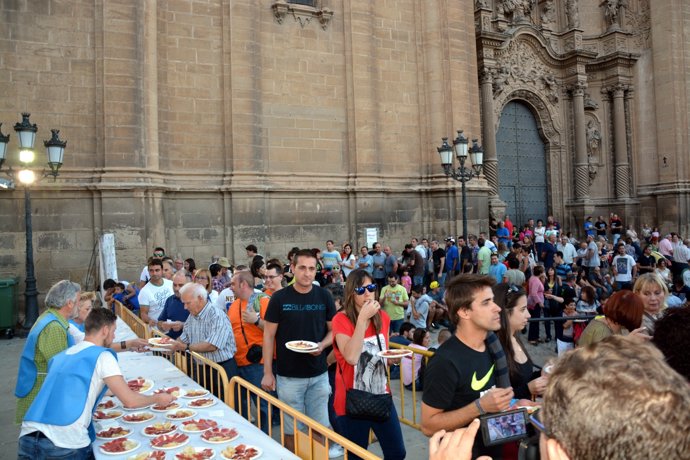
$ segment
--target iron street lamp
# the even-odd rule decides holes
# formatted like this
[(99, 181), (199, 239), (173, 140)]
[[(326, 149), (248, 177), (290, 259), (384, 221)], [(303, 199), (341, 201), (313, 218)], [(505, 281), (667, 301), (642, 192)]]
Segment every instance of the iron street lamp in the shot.
[[(38, 307), (36, 281), (34, 271), (30, 185), (36, 181), (36, 173), (31, 168), (34, 164), (35, 159), (34, 144), (38, 128), (36, 124), (31, 124), (29, 120), (30, 113), (22, 113), (22, 121), (15, 124), (14, 129), (19, 140), (19, 147), (18, 158), (19, 168), (16, 172), (9, 164), (5, 170), (2, 169), (6, 159), (10, 135), (3, 135), (1, 129), (2, 123), (0, 123), (0, 170), (11, 179), (0, 179), (0, 188), (15, 189), (15, 179), (24, 186), (26, 246), (26, 279), (25, 302), (25, 319), (23, 325), (24, 329), (28, 330), (32, 327), (38, 317)], [(52, 129), (52, 138), (44, 142), (48, 159), (49, 172), (44, 169), (39, 179), (52, 175), (54, 182), (59, 174), (58, 170), (62, 166), (64, 151), (68, 142), (59, 139), (59, 130)]]
[[(468, 148), (468, 140), (463, 134), (463, 130), (457, 130), (457, 136), (453, 141), (453, 147), (448, 142), (448, 137), (443, 137), (441, 146), (437, 148), (445, 174), (462, 184), (462, 206), (463, 234), (466, 239), (468, 234), (467, 223), (466, 183), (475, 177), (479, 177), (483, 164), (483, 148), (477, 143), (477, 139), (472, 139), (472, 146)], [(454, 168), (453, 161), (453, 152), (457, 158), (459, 163), (459, 168)], [(465, 165), (468, 155), (468, 151), (473, 168), (466, 167)]]

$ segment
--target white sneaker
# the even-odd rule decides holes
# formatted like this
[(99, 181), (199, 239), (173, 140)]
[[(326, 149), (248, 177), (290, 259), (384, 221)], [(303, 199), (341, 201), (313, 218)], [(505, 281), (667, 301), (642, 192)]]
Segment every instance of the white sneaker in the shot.
[(328, 451), (329, 457), (330, 459), (335, 458), (342, 457), (344, 454), (344, 448), (340, 445), (335, 443), (331, 443)]

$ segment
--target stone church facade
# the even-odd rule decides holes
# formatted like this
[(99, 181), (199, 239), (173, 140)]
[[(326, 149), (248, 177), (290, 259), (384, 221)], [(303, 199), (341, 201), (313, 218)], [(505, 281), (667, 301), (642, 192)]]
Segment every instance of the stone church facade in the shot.
[[(52, 282), (67, 277), (82, 281), (100, 234), (115, 233), (120, 277), (134, 280), (154, 245), (164, 246), (169, 254), (196, 258), (202, 265), (215, 253), (244, 263), (244, 246), (255, 242), (263, 254), (284, 258), (290, 246), (322, 247), (326, 239), (364, 244), (366, 228), (377, 228), (379, 238), (398, 249), (415, 234), (439, 239), (462, 229), (460, 185), (444, 176), (435, 147), (459, 128), (485, 147), (484, 175), (468, 183), (469, 231), (488, 230), (489, 214), (542, 217), (552, 213), (574, 230), (585, 214), (619, 212), (627, 222), (659, 224), (666, 229), (688, 230), (687, 90), (690, 59), (683, 54), (690, 8), (679, 0), (553, 1), (284, 0), (74, 0), (1, 1), (0, 6), (0, 121), (12, 137), (8, 155), (16, 155), (16, 135), (9, 128), (27, 111), (39, 126), (38, 140), (48, 139), (49, 128), (58, 128), (68, 145), (58, 181), (45, 180), (32, 187), (35, 256), (39, 289), (44, 293)], [(24, 274), (23, 192), (0, 191), (0, 276)]]

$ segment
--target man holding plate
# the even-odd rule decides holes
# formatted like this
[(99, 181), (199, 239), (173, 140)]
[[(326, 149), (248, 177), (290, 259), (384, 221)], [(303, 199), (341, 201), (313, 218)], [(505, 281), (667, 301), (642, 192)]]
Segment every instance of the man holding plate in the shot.
[[(291, 268), (294, 275), (294, 284), (278, 291), (272, 296), (264, 317), (263, 349), (264, 367), (264, 375), (261, 384), (262, 388), (267, 391), (277, 390), (279, 399), (325, 426), (329, 426), (327, 403), (330, 391), (327, 372), (326, 355), (322, 352), (333, 343), (331, 320), (336, 312), (334, 302), (330, 294), (324, 289), (313, 284), (316, 274), (317, 259), (310, 250), (300, 250), (293, 257)], [(285, 417), (285, 447), (294, 451), (294, 422), (290, 417)], [(273, 371), (273, 361), (274, 349), (276, 354), (276, 377)], [(288, 349), (289, 342), (294, 342)]]

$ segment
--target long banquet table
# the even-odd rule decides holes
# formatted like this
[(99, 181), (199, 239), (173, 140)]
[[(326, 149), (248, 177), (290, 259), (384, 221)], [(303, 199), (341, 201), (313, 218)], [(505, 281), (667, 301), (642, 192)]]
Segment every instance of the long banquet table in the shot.
[[(175, 455), (187, 447), (195, 447), (210, 448), (214, 450), (216, 459), (224, 459), (220, 452), (227, 447), (242, 444), (258, 447), (262, 452), (261, 459), (300, 459), (212, 395), (207, 395), (218, 402), (209, 408), (193, 408), (197, 413), (194, 419), (203, 418), (217, 421), (219, 427), (234, 428), (239, 432), (239, 438), (223, 444), (210, 444), (202, 440), (199, 433), (186, 433), (190, 438), (189, 444), (170, 450), (166, 450), (166, 459), (174, 459)], [(144, 394), (151, 394), (159, 388), (179, 387), (182, 395), (186, 390), (203, 389), (199, 385), (164, 358), (142, 353), (125, 352), (118, 354), (120, 367), (126, 380), (142, 377), (153, 381), (153, 387)], [(128, 423), (120, 419), (104, 422), (96, 422), (96, 432), (115, 426), (131, 429), (132, 433), (126, 438), (140, 442), (140, 446), (135, 450), (124, 455), (115, 456), (104, 454), (99, 447), (108, 441), (98, 439), (92, 444), (96, 459), (127, 459), (137, 454), (159, 449), (151, 447), (150, 442), (153, 438), (144, 436), (142, 432), (145, 427), (153, 423), (168, 421), (164, 412), (154, 412), (150, 408), (140, 410), (155, 414), (155, 419), (142, 423)], [(191, 400), (181, 397), (177, 400), (181, 405), (183, 410)], [(135, 412), (130, 410), (123, 410), (118, 400), (113, 398), (121, 407), (112, 410), (120, 410), (125, 414)], [(181, 421), (173, 421), (178, 427), (176, 433), (180, 433)], [(107, 401), (109, 397), (102, 400)]]

